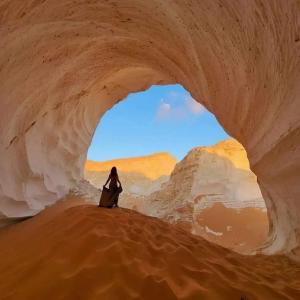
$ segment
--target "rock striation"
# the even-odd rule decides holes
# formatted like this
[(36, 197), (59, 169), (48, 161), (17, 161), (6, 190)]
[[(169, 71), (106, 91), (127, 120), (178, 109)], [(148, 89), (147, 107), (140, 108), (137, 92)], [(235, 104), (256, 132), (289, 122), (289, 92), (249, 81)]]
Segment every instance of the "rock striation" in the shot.
[(5, 0), (0, 2), (0, 97), (1, 105), (0, 128), (0, 211), (7, 216), (21, 216), (36, 213), (63, 196), (82, 178), (86, 153), (94, 131), (103, 113), (131, 92), (143, 90), (154, 84), (179, 83), (191, 92), (192, 96), (214, 114), (227, 132), (243, 144), (247, 152), (251, 168), (256, 175), (268, 209), (271, 230), (265, 253), (283, 252), (300, 257), (300, 184), (300, 121), (299, 116), (300, 96), (300, 59), (299, 2), (295, 0), (241, 1), (192, 1), (163, 0), (145, 1), (141, 0), (112, 2), (108, 1), (58, 1)]

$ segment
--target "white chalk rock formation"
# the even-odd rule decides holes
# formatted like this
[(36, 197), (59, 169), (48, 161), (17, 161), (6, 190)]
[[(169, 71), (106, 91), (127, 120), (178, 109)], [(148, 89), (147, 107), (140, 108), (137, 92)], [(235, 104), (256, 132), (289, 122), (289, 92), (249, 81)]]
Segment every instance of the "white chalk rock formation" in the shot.
[(87, 150), (96, 126), (104, 112), (131, 92), (143, 90), (153, 84), (180, 83), (200, 102), (213, 112), (227, 132), (242, 143), (247, 152), (251, 168), (257, 176), (269, 213), (271, 229), (266, 253), (285, 252), (300, 256), (300, 184), (300, 121), (299, 116), (300, 96), (300, 59), (299, 4), (297, 0), (239, 1), (208, 1), (144, 0), (108, 2), (102, 1), (49, 1), (11, 0), (0, 2), (0, 99), (1, 103), (0, 132), (0, 211), (7, 216), (18, 216), (36, 212), (66, 194), (83, 176), (83, 168)]
[(168, 182), (164, 184), (160, 190), (143, 199), (140, 211), (150, 215), (164, 218), (169, 214), (173, 214), (178, 208), (190, 205), (195, 209), (199, 211), (212, 206), (215, 203), (222, 203), (226, 207), (238, 209), (248, 207), (266, 209), (264, 201), (254, 173), (250, 170), (247, 155), (242, 145), (233, 139), (230, 139), (219, 143), (211, 147), (197, 147), (192, 149), (183, 160), (178, 163), (172, 173)]
[[(122, 206), (134, 209), (144, 214), (161, 218), (173, 223), (182, 224), (193, 233), (208, 237), (207, 233), (213, 234), (213, 230), (208, 229), (204, 222), (198, 222), (203, 218), (202, 213), (211, 207), (212, 212), (216, 211), (215, 204), (224, 206), (223, 214), (226, 215), (226, 208), (231, 208), (231, 214), (236, 214), (248, 212), (245, 208), (256, 208), (262, 211), (257, 213), (259, 218), (265, 215), (266, 207), (254, 173), (250, 170), (246, 152), (242, 145), (233, 139), (230, 139), (219, 143), (211, 147), (198, 147), (191, 150), (182, 161), (179, 162), (172, 173), (168, 182), (164, 184), (161, 190), (153, 193), (147, 197), (122, 197), (120, 203)], [(252, 224), (244, 225), (248, 222), (256, 222), (254, 214), (256, 210), (249, 210), (253, 213), (244, 214), (244, 217), (249, 219), (239, 226), (251, 229)], [(227, 245), (238, 251), (241, 248), (231, 244), (227, 240), (221, 245)], [(215, 212), (216, 214), (210, 213), (212, 218), (222, 219), (222, 213)], [(233, 235), (239, 236), (239, 240), (243, 241), (243, 237), (238, 234), (235, 226)], [(221, 236), (226, 228), (220, 224), (218, 227), (223, 229), (217, 235)], [(265, 232), (268, 228), (266, 224), (261, 230)], [(225, 222), (230, 222), (230, 218), (227, 217)], [(243, 245), (242, 249), (245, 250), (247, 245)], [(239, 229), (240, 233), (246, 233)], [(266, 236), (258, 232), (260, 236)], [(227, 224), (231, 226), (231, 222)]]

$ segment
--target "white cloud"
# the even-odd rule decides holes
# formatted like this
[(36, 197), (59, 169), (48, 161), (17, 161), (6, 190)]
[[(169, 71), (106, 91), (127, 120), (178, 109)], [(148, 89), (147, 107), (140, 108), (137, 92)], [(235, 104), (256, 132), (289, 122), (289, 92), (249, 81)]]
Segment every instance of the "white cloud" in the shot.
[(204, 106), (202, 105), (190, 96), (186, 98), (186, 103), (187, 107), (190, 111), (192, 113), (197, 115), (203, 113), (205, 110)]
[(170, 98), (176, 99), (177, 98), (182, 98), (183, 94), (179, 92), (175, 91), (170, 91), (169, 93), (168, 91), (167, 97)]
[(167, 95), (165, 99), (162, 99), (160, 104), (157, 110), (156, 116), (158, 120), (168, 120), (166, 119), (180, 120), (184, 119), (192, 115), (199, 115), (205, 111), (205, 108), (199, 103), (192, 98), (192, 97), (185, 94), (171, 91)]
[(170, 117), (172, 113), (171, 109), (171, 105), (168, 103), (166, 103), (162, 100), (157, 111), (157, 118), (161, 120), (164, 119), (166, 119)]

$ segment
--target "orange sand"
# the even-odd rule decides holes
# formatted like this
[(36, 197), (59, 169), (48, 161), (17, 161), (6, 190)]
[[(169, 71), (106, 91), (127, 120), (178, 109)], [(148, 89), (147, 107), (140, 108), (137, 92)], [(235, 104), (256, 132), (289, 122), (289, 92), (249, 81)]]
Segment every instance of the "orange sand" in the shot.
[(136, 212), (124, 209), (106, 209), (86, 204), (68, 208), (60, 209), (47, 209), (35, 217), (2, 231), (0, 235), (0, 299), (44, 300), (73, 299), (192, 299), (202, 300), (209, 299), (256, 299), (300, 299), (300, 266), (283, 256), (243, 256), (209, 242), (200, 237), (194, 236), (177, 226), (166, 223), (158, 219), (142, 215)]
[(197, 225), (206, 226), (216, 232), (222, 233), (222, 235), (215, 235), (210, 233), (202, 232), (197, 233), (210, 241), (231, 249), (241, 253), (249, 253), (254, 249), (262, 245), (267, 238), (269, 226), (268, 221), (267, 212), (260, 209), (248, 207), (248, 208), (235, 209), (226, 207), (221, 203), (215, 203), (213, 206), (205, 209), (197, 216)]

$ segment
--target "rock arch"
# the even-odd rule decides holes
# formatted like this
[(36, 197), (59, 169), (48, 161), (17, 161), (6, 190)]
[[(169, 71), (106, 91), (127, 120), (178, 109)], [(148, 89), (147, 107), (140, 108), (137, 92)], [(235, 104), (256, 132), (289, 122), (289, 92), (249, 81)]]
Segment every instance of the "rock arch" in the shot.
[(64, 195), (82, 175), (82, 169), (88, 147), (95, 127), (104, 112), (130, 92), (142, 90), (153, 84), (180, 83), (199, 101), (214, 113), (227, 132), (242, 143), (247, 151), (252, 169), (258, 177), (269, 212), (271, 231), (265, 253), (284, 252), (299, 256), (300, 204), (299, 200), (300, 162), (299, 140), (300, 136), (299, 116), (300, 74), (300, 25), (299, 3), (295, 1), (212, 1), (143, 0), (121, 1), (29, 1), (5, 0), (0, 2), (0, 91), (1, 107), (0, 130), (0, 211), (7, 216), (18, 216), (36, 212)]

